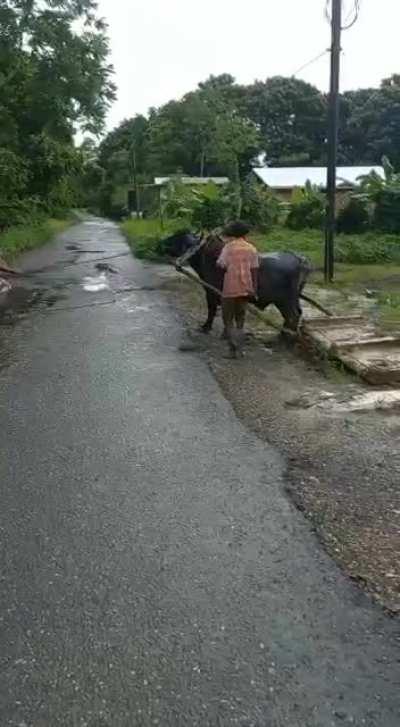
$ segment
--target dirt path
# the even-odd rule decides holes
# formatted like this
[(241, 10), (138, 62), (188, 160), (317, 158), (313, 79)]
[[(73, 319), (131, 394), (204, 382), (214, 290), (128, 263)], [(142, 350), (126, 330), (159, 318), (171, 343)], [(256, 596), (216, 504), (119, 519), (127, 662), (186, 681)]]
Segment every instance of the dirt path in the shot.
[(180, 279), (166, 277), (163, 284), (166, 293), (185, 318), (195, 347), (206, 357), (224, 393), (246, 425), (262, 439), (278, 447), (288, 460), (286, 483), (290, 495), (315, 528), (328, 551), (350, 576), (357, 581), (392, 613), (400, 613), (400, 411), (388, 413), (374, 409), (351, 410), (350, 403), (372, 390), (349, 375), (340, 371), (327, 361), (312, 359), (304, 351), (289, 349), (272, 333), (255, 326), (249, 318), (249, 327), (259, 338), (249, 344), (245, 361), (229, 363), (222, 358), (225, 348), (219, 337), (221, 329), (219, 321), (210, 338), (194, 332), (204, 311), (203, 293)]

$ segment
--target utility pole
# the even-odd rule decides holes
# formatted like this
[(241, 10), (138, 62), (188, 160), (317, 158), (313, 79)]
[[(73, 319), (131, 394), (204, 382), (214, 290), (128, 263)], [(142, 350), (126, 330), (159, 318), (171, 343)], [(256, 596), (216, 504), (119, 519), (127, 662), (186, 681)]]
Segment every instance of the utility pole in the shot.
[(141, 213), (140, 194), (139, 183), (138, 185), (137, 168), (136, 149), (133, 143), (132, 150), (133, 176), (134, 185), (135, 191), (136, 213), (137, 218), (139, 218)]
[(332, 32), (331, 59), (329, 106), (328, 133), (328, 158), (327, 191), (326, 221), (325, 236), (325, 257), (324, 264), (325, 282), (332, 282), (334, 274), (335, 213), (336, 209), (336, 174), (338, 139), (339, 113), (339, 86), (341, 43), (342, 5), (342, 0), (332, 0), (331, 22)]

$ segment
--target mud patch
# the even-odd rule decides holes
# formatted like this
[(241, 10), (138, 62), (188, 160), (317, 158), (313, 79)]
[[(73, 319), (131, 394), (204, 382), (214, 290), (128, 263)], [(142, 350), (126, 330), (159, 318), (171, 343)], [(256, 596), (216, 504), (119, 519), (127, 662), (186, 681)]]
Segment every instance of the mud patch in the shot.
[(66, 297), (59, 290), (66, 285), (59, 286), (57, 292), (46, 288), (27, 288), (20, 286), (15, 286), (11, 287), (7, 294), (0, 298), (0, 326), (6, 327), (15, 325), (18, 321), (26, 316), (32, 309), (51, 308), (59, 301)]
[(43, 291), (39, 290), (32, 290), (17, 286), (11, 288), (0, 304), (0, 324), (4, 326), (13, 325), (19, 318), (23, 316), (35, 305), (39, 303), (43, 295)]

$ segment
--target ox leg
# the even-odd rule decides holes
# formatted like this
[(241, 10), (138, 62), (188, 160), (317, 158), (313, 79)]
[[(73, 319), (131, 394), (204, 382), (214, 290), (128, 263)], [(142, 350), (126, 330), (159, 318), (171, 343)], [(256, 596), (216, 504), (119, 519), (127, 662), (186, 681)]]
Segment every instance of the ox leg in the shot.
[(300, 307), (298, 301), (292, 301), (288, 302), (285, 302), (281, 304), (276, 304), (284, 320), (284, 324), (282, 332), (284, 334), (286, 329), (292, 332), (297, 332), (302, 312)]
[(217, 312), (218, 304), (218, 299), (216, 295), (211, 291), (206, 290), (206, 294), (208, 313), (207, 318), (205, 322), (201, 327), (202, 332), (207, 334), (211, 331), (215, 317)]

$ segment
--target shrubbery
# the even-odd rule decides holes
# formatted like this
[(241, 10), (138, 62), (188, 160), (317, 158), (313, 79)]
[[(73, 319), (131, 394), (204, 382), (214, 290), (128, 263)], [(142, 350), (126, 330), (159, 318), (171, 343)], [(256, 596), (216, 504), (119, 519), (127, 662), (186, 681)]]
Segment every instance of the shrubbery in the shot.
[(279, 223), (284, 205), (277, 196), (262, 186), (257, 182), (250, 179), (244, 184), (243, 191), (243, 203), (241, 217), (257, 228), (262, 232), (267, 231)]
[(372, 232), (359, 236), (344, 235), (337, 238), (335, 253), (335, 258), (337, 262), (349, 264), (379, 264), (400, 262), (400, 243), (397, 237), (388, 235), (384, 236)]
[(373, 226), (377, 229), (389, 233), (400, 233), (400, 180), (397, 188), (391, 187), (382, 189), (376, 194), (375, 201), (375, 207), (373, 217)]
[(174, 220), (178, 220), (184, 225), (201, 230), (210, 230), (223, 225), (234, 215), (235, 201), (235, 191), (229, 186), (220, 187), (212, 183), (207, 184), (200, 187), (194, 187), (184, 184), (178, 180), (172, 180), (166, 188), (163, 205), (163, 212), (165, 217)]
[(325, 217), (325, 197), (317, 188), (307, 181), (304, 189), (297, 189), (294, 191), (286, 224), (290, 229), (297, 230), (308, 228), (322, 229)]
[(371, 224), (372, 228), (389, 233), (400, 233), (400, 174), (396, 173), (393, 168), (388, 159), (384, 157), (383, 164), (385, 174), (384, 179), (374, 172), (363, 177), (360, 181), (360, 193), (363, 199), (372, 209)]
[(370, 216), (367, 201), (356, 195), (352, 195), (347, 201), (343, 208), (339, 212), (337, 219), (337, 231), (344, 234), (361, 233), (367, 231), (370, 225)]

